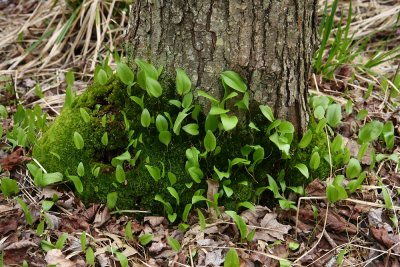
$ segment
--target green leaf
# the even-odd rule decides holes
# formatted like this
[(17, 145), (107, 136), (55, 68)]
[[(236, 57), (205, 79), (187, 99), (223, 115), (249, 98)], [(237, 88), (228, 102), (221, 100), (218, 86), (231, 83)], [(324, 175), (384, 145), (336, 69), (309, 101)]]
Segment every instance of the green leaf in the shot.
[(357, 159), (353, 158), (351, 158), (346, 168), (346, 177), (351, 179), (357, 177), (361, 172), (361, 167), (360, 163)]
[(227, 197), (230, 198), (233, 194), (233, 190), (229, 187), (225, 185), (223, 185), (224, 192), (225, 192)]
[(124, 230), (125, 236), (126, 238), (131, 241), (134, 239), (132, 229), (132, 221), (128, 221), (128, 222), (125, 227), (125, 232)]
[(231, 71), (225, 71), (220, 74), (221, 78), (223, 83), (235, 90), (243, 93), (247, 91), (247, 87), (240, 76), (240, 75), (235, 72)]
[(202, 170), (198, 167), (197, 166), (193, 166), (188, 169), (188, 172), (191, 177), (196, 183), (200, 183), (202, 178), (203, 178), (203, 174)]
[(392, 121), (387, 121), (389, 122), (386, 122), (382, 130), (383, 139), (384, 139), (386, 146), (388, 149), (392, 149), (394, 146), (394, 126)]
[(240, 261), (237, 253), (235, 249), (232, 248), (231, 247), (226, 255), (224, 263), (224, 267), (240, 267)]
[(207, 93), (201, 90), (198, 90), (197, 92), (198, 96), (200, 96), (208, 99), (212, 101), (212, 102), (216, 104), (220, 102), (215, 98)]
[(15, 197), (15, 198), (21, 207), (24, 213), (25, 218), (28, 224), (31, 225), (33, 224), (33, 220), (32, 215), (29, 210), (28, 206), (23, 200), (18, 197)]
[(178, 206), (179, 206), (180, 202), (180, 198), (178, 192), (172, 187), (167, 187), (168, 192), (174, 197), (176, 201)]
[(223, 108), (216, 106), (212, 106), (209, 112), (210, 115), (219, 115), (224, 114), (229, 112), (231, 110), (227, 110)]
[(141, 125), (146, 128), (148, 128), (150, 125), (151, 121), (151, 117), (149, 112), (148, 109), (144, 108), (141, 114)]
[(172, 186), (176, 183), (177, 179), (175, 174), (171, 172), (168, 172), (167, 175), (171, 186)]
[(87, 241), (86, 236), (86, 232), (83, 231), (80, 235), (80, 239), (81, 249), (84, 253), (86, 250), (86, 245)]
[(327, 122), (331, 127), (335, 127), (340, 123), (342, 118), (341, 107), (339, 104), (332, 104), (328, 106), (327, 110), (326, 119), (327, 117)]
[(81, 177), (83, 177), (85, 173), (84, 166), (82, 162), (81, 161), (78, 165), (77, 170), (77, 174)]
[(260, 129), (256, 126), (254, 122), (250, 122), (248, 126), (252, 129), (258, 131), (260, 131)]
[(187, 222), (188, 216), (191, 209), (192, 208), (192, 204), (186, 204), (182, 215), (182, 220), (185, 222)]
[(189, 134), (194, 136), (199, 134), (198, 125), (197, 123), (191, 123), (189, 124), (188, 124), (182, 127), (183, 130)]
[(309, 173), (308, 169), (306, 165), (301, 163), (296, 164), (295, 166), (303, 175), (304, 176), (307, 178), (309, 178)]
[(60, 182), (63, 180), (63, 176), (61, 173), (57, 172), (53, 173), (44, 173), (42, 179), (40, 180), (40, 184), (37, 185), (43, 187)]
[(197, 211), (198, 215), (201, 228), (202, 231), (204, 231), (206, 227), (206, 222), (204, 214), (202, 213), (200, 209), (197, 208)]
[(384, 124), (378, 121), (373, 121), (364, 125), (362, 129), (359, 131), (358, 140), (362, 143), (368, 143), (377, 139), (380, 135), (383, 129)]
[(108, 133), (106, 132), (104, 132), (102, 136), (101, 141), (104, 146), (107, 146), (108, 144)]
[(182, 112), (179, 112), (177, 117), (174, 123), (173, 130), (173, 131), (176, 135), (180, 135), (179, 134), (180, 131), (181, 125), (183, 121), (188, 115), (186, 112), (180, 111)]
[(95, 81), (99, 83), (101, 85), (105, 85), (108, 81), (108, 77), (106, 71), (102, 69), (100, 69), (96, 74), (94, 80), (95, 78)]
[(149, 234), (144, 234), (140, 236), (139, 237), (139, 241), (142, 246), (146, 246), (148, 244), (153, 240), (154, 236), (153, 234), (147, 233)]
[(76, 148), (80, 150), (81, 149), (84, 147), (84, 142), (83, 138), (78, 132), (74, 132), (73, 140)]
[(121, 165), (117, 165), (116, 170), (116, 174), (115, 172), (116, 178), (116, 179), (119, 183), (123, 183), (125, 181), (126, 177), (123, 167)]
[(343, 146), (343, 138), (339, 133), (334, 139), (331, 144), (331, 148), (332, 152), (337, 152), (341, 150), (342, 150)]
[(183, 98), (182, 103), (182, 107), (185, 108), (189, 108), (191, 106), (193, 99), (193, 94), (190, 92), (186, 94)]
[(216, 138), (213, 133), (213, 132), (209, 130), (208, 129), (204, 139), (204, 146), (207, 152), (214, 151), (216, 147)]
[(366, 177), (366, 172), (362, 172), (358, 177), (356, 180), (352, 180), (348, 182), (347, 187), (349, 189), (350, 193), (354, 193), (356, 190), (360, 188), (362, 184)]
[(9, 197), (13, 195), (15, 195), (19, 192), (19, 188), (18, 184), (15, 180), (8, 178), (2, 178), (1, 181), (1, 191), (5, 197)]
[(116, 192), (112, 192), (107, 194), (107, 206), (109, 209), (113, 209), (115, 207), (118, 197), (118, 193)]
[(54, 201), (47, 200), (43, 200), (42, 203), (42, 208), (44, 212), (48, 212), (52, 207), (54, 205)]
[(230, 174), (229, 172), (223, 172), (218, 170), (216, 166), (214, 166), (214, 170), (220, 180), (222, 180), (224, 178), (229, 178)]
[(154, 167), (150, 165), (145, 165), (146, 168), (151, 176), (155, 181), (159, 181), (161, 178), (161, 172), (159, 168), (158, 167)]
[(310, 161), (309, 165), (312, 170), (314, 170), (318, 169), (318, 168), (320, 164), (320, 156), (318, 152), (316, 150), (312, 155), (310, 159)]
[(187, 93), (191, 90), (191, 86), (192, 86), (191, 82), (184, 70), (180, 69), (176, 69), (176, 88), (177, 92), (179, 95), (183, 95)]
[(388, 209), (392, 209), (393, 205), (393, 203), (388, 190), (387, 187), (383, 186), (382, 187), (382, 192), (385, 204), (385, 207)]
[(280, 259), (279, 262), (279, 266), (282, 267), (291, 267), (292, 265), (290, 261), (286, 259)]
[(240, 207), (244, 207), (254, 212), (256, 212), (256, 209), (254, 205), (248, 201), (243, 201), (245, 202), (241, 202), (237, 204), (238, 209)]
[(361, 121), (364, 120), (368, 115), (368, 110), (364, 109), (363, 109), (359, 111), (356, 117), (358, 121), (359, 120)]
[(149, 95), (153, 96), (157, 98), (161, 96), (163, 91), (161, 86), (159, 82), (157, 80), (150, 77), (146, 77), (146, 89)]
[(5, 119), (7, 118), (7, 110), (5, 106), (4, 105), (0, 105), (0, 114), (4, 120)]
[(243, 96), (242, 100), (241, 100), (237, 102), (236, 102), (234, 106), (238, 107), (240, 109), (245, 110), (249, 110), (249, 107), (250, 97), (248, 92), (245, 92)]
[(61, 250), (62, 250), (68, 237), (68, 234), (67, 233), (63, 233), (58, 239), (55, 245), (55, 248)]
[(119, 63), (118, 62), (116, 71), (117, 75), (120, 79), (125, 85), (132, 85), (134, 81), (134, 74), (130, 67), (125, 64), (126, 63)]
[(40, 236), (44, 233), (45, 221), (43, 220), (41, 220), (36, 229), (36, 233), (39, 237)]
[(73, 183), (77, 192), (82, 193), (83, 191), (83, 186), (81, 181), (79, 177), (77, 176), (68, 176), (69, 180), (71, 180)]
[(96, 177), (98, 177), (100, 171), (100, 167), (96, 167), (92, 169), (92, 174)]
[(154, 199), (155, 200), (160, 202), (164, 205), (165, 209), (168, 214), (173, 214), (173, 209), (170, 203), (165, 201), (162, 197), (161, 195), (157, 194)]
[(271, 122), (275, 121), (274, 120), (274, 115), (272, 110), (269, 106), (265, 105), (260, 105), (259, 107), (263, 115)]
[(159, 134), (159, 141), (163, 143), (164, 145), (168, 146), (171, 140), (171, 133), (168, 131), (161, 131)]
[(307, 147), (310, 143), (312, 139), (312, 131), (309, 129), (303, 136), (300, 142), (299, 143), (299, 147), (303, 149)]
[(325, 109), (321, 106), (317, 106), (314, 111), (314, 117), (319, 120), (322, 120), (320, 119), (324, 118), (325, 114)]
[(287, 143), (282, 141), (279, 137), (278, 133), (275, 132), (274, 134), (269, 137), (269, 138), (285, 155), (289, 155), (290, 145)]
[(216, 116), (211, 115), (207, 115), (205, 123), (205, 130), (207, 131), (209, 130), (213, 132), (217, 130), (218, 128), (219, 120), (218, 122), (218, 117)]
[(290, 241), (288, 246), (290, 250), (294, 251), (298, 249), (300, 246), (300, 244), (296, 242), (292, 241)]
[(140, 98), (136, 96), (130, 96), (130, 99), (134, 101), (135, 103), (139, 105), (142, 110), (144, 109), (144, 96), (141, 97), (143, 98)]
[(121, 267), (126, 267), (130, 266), (128, 264), (128, 260), (127, 258), (123, 253), (119, 252), (115, 252), (116, 256), (117, 256), (118, 260), (120, 263)]
[(74, 83), (75, 78), (74, 77), (74, 73), (72, 71), (68, 71), (65, 76), (66, 81), (68, 86), (71, 86), (72, 87)]
[(235, 128), (238, 122), (238, 118), (235, 116), (229, 116), (226, 114), (222, 114), (220, 115), (222, 124), (225, 131), (229, 131)]
[(174, 99), (172, 99), (167, 102), (172, 105), (173, 105), (178, 108), (181, 108), (182, 104), (181, 101)]
[(157, 114), (156, 121), (156, 127), (159, 132), (166, 131), (168, 131), (168, 122), (167, 120), (163, 115), (159, 114), (158, 116)]
[(174, 238), (170, 236), (168, 236), (167, 239), (168, 243), (173, 250), (177, 252), (179, 252), (181, 248), (181, 246), (179, 242), (179, 241)]
[(292, 123), (288, 121), (282, 121), (280, 125), (279, 126), (279, 131), (282, 133), (287, 134), (291, 134), (295, 132), (294, 127)]
[(90, 246), (86, 251), (85, 256), (86, 260), (86, 264), (91, 266), (95, 266), (95, 258), (93, 250)]
[(242, 217), (237, 214), (236, 212), (232, 211), (225, 211), (225, 213), (231, 217), (235, 223), (237, 227), (239, 230), (241, 237), (242, 240), (246, 239), (248, 231), (247, 226), (245, 222)]
[(35, 90), (35, 92), (36, 96), (42, 99), (44, 96), (42, 89), (39, 83), (36, 83)]
[(145, 76), (149, 77), (153, 79), (158, 79), (159, 72), (157, 70), (153, 65), (146, 62), (136, 57), (135, 62), (138, 65), (145, 75)]

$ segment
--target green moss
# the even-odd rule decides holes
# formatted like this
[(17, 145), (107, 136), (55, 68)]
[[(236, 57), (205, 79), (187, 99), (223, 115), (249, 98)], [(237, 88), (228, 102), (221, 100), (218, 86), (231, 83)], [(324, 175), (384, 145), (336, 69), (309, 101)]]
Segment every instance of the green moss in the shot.
[[(107, 193), (118, 192), (117, 208), (122, 209), (141, 209), (159, 213), (163, 212), (163, 205), (153, 199), (158, 193), (175, 207), (175, 201), (166, 188), (170, 185), (167, 176), (156, 182), (145, 168), (146, 164), (164, 169), (165, 173), (171, 172), (176, 175), (177, 181), (174, 187), (180, 196), (181, 204), (177, 211), (182, 210), (186, 203), (190, 203), (194, 192), (199, 189), (207, 189), (206, 179), (215, 178), (214, 166), (223, 171), (228, 170), (228, 160), (237, 157), (242, 157), (240, 150), (244, 145), (260, 145), (264, 148), (265, 158), (255, 169), (255, 173), (250, 173), (243, 167), (233, 166), (230, 178), (231, 182), (229, 186), (234, 192), (231, 198), (223, 198), (218, 202), (228, 209), (235, 209), (238, 202), (254, 201), (254, 189), (268, 185), (267, 174), (277, 177), (279, 171), (285, 169), (290, 180), (287, 184), (303, 184), (305, 180), (294, 166), (297, 162), (308, 163), (310, 156), (310, 148), (303, 150), (293, 150), (292, 160), (281, 160), (281, 153), (269, 140), (265, 135), (265, 118), (259, 115), (251, 119), (261, 128), (261, 132), (240, 128), (233, 131), (216, 133), (221, 153), (200, 160), (200, 166), (204, 173), (203, 181), (199, 184), (194, 183), (189, 189), (186, 184), (193, 182), (185, 168), (186, 157), (185, 153), (188, 148), (195, 147), (203, 153), (204, 124), (205, 114), (199, 115), (200, 134), (196, 136), (187, 135), (182, 129), (179, 136), (173, 135), (168, 148), (158, 140), (158, 133), (153, 123), (149, 129), (142, 127), (140, 122), (141, 108), (129, 98), (126, 86), (113, 76), (105, 86), (94, 84), (83, 94), (76, 98), (71, 108), (66, 108), (37, 143), (33, 150), (33, 156), (50, 172), (60, 171), (66, 175), (77, 175), (77, 166), (81, 161), (85, 168), (85, 175), (81, 178), (85, 190), (79, 195), (85, 203), (96, 202), (106, 203)], [(174, 119), (180, 110), (172, 105), (168, 104), (168, 99), (178, 99), (171, 78), (162, 76), (164, 92), (161, 98), (149, 98), (143, 89), (133, 86), (131, 94), (140, 97), (145, 94), (145, 106), (153, 117), (168, 111)], [(132, 157), (141, 150), (140, 156), (135, 165), (124, 164), (126, 180), (122, 185), (116, 181), (114, 168), (110, 162), (113, 158), (125, 152), (127, 148)], [(81, 151), (74, 146), (73, 137), (75, 131), (81, 134), (85, 143), (84, 147)], [(322, 151), (326, 151), (323, 137), (315, 136), (313, 141)], [(89, 123), (84, 122), (80, 114), (80, 108), (84, 108), (92, 116)], [(322, 168), (317, 172), (312, 172), (312, 177), (324, 177), (326, 169)], [(110, 140), (107, 146), (102, 145), (101, 138), (106, 131)], [(96, 178), (92, 173), (94, 167), (100, 167), (100, 174)], [(103, 115), (107, 117), (106, 126), (102, 126)], [(129, 129), (124, 122), (124, 113), (129, 123)], [(137, 145), (129, 145), (133, 139), (137, 139)], [(242, 182), (248, 182), (245, 186)]]

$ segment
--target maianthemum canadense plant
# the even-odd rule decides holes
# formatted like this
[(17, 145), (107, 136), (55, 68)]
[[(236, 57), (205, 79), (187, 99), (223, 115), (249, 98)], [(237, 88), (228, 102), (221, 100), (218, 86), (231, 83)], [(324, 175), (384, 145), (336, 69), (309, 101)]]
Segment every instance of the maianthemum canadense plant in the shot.
[[(106, 62), (97, 67), (95, 73), (95, 82), (82, 96), (74, 97), (71, 80), (67, 89), (67, 98), (62, 113), (43, 135), (33, 149), (33, 158), (42, 166), (32, 163), (27, 165), (39, 187), (56, 183), (71, 182), (80, 196), (86, 203), (95, 201), (106, 202), (110, 208), (150, 210), (155, 213), (166, 213), (170, 221), (187, 221), (189, 213), (194, 209), (204, 221), (200, 208), (206, 205), (220, 213), (218, 206), (224, 206), (228, 213), (238, 224), (240, 217), (236, 213), (240, 207), (254, 209), (253, 203), (277, 200), (283, 209), (294, 208), (295, 203), (285, 198), (289, 192), (304, 194), (303, 185), (314, 178), (326, 178), (333, 175), (333, 168), (349, 163), (345, 172), (349, 179), (360, 177), (347, 188), (352, 191), (359, 187), (363, 179), (357, 166), (358, 159), (350, 159), (350, 154), (340, 135), (335, 137), (332, 129), (341, 123), (341, 106), (324, 96), (313, 96), (310, 101), (313, 114), (309, 129), (299, 141), (290, 122), (276, 119), (270, 107), (262, 105), (255, 110), (251, 109), (246, 85), (237, 73), (227, 70), (220, 75), (224, 95), (222, 99), (217, 99), (201, 90), (193, 92), (190, 80), (183, 70), (177, 69), (175, 77), (170, 77), (144, 60), (136, 59), (137, 72), (119, 60), (115, 74)], [(328, 198), (333, 202), (343, 198), (346, 191), (341, 185), (344, 177), (338, 175), (328, 187)], [(209, 105), (205, 108), (197, 103), (196, 98), (205, 98)], [(243, 230), (242, 239), (250, 235)], [(365, 141), (376, 139), (375, 135)]]

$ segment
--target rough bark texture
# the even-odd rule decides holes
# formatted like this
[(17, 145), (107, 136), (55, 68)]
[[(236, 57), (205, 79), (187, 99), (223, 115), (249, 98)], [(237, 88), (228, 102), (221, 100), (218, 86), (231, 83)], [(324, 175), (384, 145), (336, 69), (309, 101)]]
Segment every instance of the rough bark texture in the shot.
[(196, 87), (207, 91), (216, 97), (220, 97), (222, 93), (218, 76), (223, 70), (234, 70), (244, 77), (249, 87), (254, 104), (267, 104), (273, 107), (277, 117), (292, 121), (298, 131), (304, 131), (308, 120), (306, 103), (307, 97), (307, 84), (316, 37), (317, 9), (317, 0), (168, 0), (139, 0), (133, 5), (129, 35), (129, 50), (132, 56), (144, 58), (157, 65), (165, 65), (167, 72), (179, 67), (185, 69)]

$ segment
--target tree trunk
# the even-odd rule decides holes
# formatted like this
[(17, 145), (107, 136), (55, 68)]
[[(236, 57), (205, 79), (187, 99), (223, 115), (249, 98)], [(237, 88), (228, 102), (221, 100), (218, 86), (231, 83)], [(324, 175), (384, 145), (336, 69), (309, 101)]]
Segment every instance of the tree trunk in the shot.
[(222, 71), (233, 70), (239, 73), (245, 80), (249, 87), (253, 105), (267, 104), (273, 108), (277, 118), (291, 120), (298, 132), (304, 131), (308, 120), (307, 103), (307, 86), (313, 50), (316, 40), (317, 0), (252, 0), (247, 1), (231, 0), (137, 0), (132, 9), (128, 49), (132, 58), (144, 58), (157, 65), (163, 65), (166, 71), (173, 71), (179, 67), (185, 70), (196, 87), (204, 90), (217, 97), (221, 97), (222, 93), (218, 76)]

